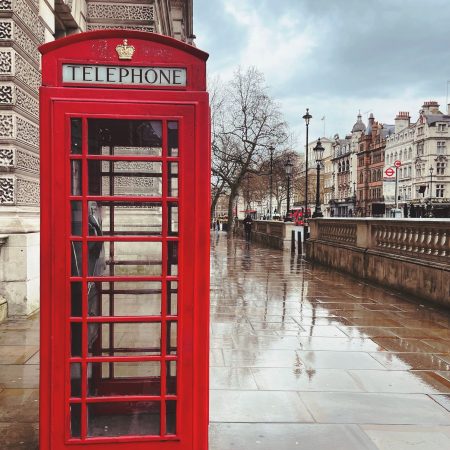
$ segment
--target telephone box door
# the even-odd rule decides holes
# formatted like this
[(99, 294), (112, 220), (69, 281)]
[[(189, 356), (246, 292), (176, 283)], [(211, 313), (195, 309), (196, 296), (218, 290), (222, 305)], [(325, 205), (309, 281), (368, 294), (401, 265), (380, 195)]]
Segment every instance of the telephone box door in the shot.
[(51, 376), (53, 382), (49, 406), (51, 413), (50, 440), (52, 449), (77, 448), (169, 449), (198, 450), (195, 443), (196, 409), (202, 374), (196, 374), (197, 345), (194, 289), (195, 231), (195, 203), (196, 167), (194, 106), (114, 102), (56, 101), (53, 105), (53, 139), (51, 164), (45, 169), (52, 178), (52, 191), (49, 199), (53, 225), (53, 259), (52, 288), (54, 301), (52, 309), (53, 332)]

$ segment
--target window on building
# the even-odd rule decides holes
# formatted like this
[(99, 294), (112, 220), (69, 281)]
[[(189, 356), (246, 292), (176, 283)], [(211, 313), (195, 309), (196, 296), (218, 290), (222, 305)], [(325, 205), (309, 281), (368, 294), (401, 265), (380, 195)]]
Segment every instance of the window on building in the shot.
[(411, 187), (408, 187), (407, 192), (407, 198), (408, 200), (411, 199), (411, 195), (412, 191)]
[(417, 146), (417, 154), (418, 156), (422, 156), (424, 153), (424, 146), (423, 141), (422, 143), (418, 143)]
[(446, 132), (447, 128), (447, 125), (442, 123), (437, 125), (438, 131), (439, 132)]
[(436, 197), (444, 197), (444, 184), (437, 184), (436, 187)]
[(444, 141), (437, 141), (437, 154), (446, 154), (446, 142)]
[(408, 159), (411, 160), (412, 158), (412, 149), (410, 146), (408, 153)]
[(417, 128), (417, 133), (419, 136), (424, 134), (424, 128), (425, 127), (421, 126)]
[(408, 168), (408, 177), (411, 177), (412, 175), (412, 168), (410, 165)]
[(438, 162), (436, 166), (436, 171), (437, 175), (444, 175), (445, 171), (445, 162)]

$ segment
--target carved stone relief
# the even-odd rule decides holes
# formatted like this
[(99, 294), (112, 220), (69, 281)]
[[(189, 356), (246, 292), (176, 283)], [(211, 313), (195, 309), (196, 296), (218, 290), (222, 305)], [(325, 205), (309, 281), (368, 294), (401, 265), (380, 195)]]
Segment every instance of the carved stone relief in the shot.
[(12, 105), (13, 103), (13, 86), (11, 85), (0, 85), (0, 104), (3, 105)]
[(29, 56), (37, 63), (40, 63), (40, 54), (35, 43), (27, 34), (18, 24), (14, 24), (13, 33), (13, 38), (15, 43)]
[(32, 146), (38, 147), (39, 143), (39, 129), (37, 125), (31, 122), (25, 120), (18, 116), (16, 116), (16, 125), (17, 129), (16, 136), (18, 140), (21, 140)]
[(15, 103), (18, 108), (21, 108), (37, 118), (39, 114), (39, 105), (38, 100), (27, 93), (20, 88), (16, 87), (16, 99)]
[(8, 40), (12, 39), (12, 35), (13, 23), (12, 21), (0, 21), (0, 39), (3, 40)]
[(9, 171), (13, 169), (16, 165), (15, 156), (15, 150), (12, 148), (0, 148), (0, 171)]
[(90, 3), (88, 6), (88, 20), (92, 21), (93, 20), (113, 19), (121, 21), (131, 20), (144, 21), (154, 21), (154, 10), (153, 5), (142, 5), (122, 4), (100, 3)]
[(40, 86), (41, 82), (41, 76), (40, 72), (33, 67), (22, 57), (16, 53), (15, 56), (15, 73), (16, 77), (23, 81), (27, 85), (37, 92)]
[(2, 2), (0, 2), (0, 11), (5, 11), (12, 10), (12, 0), (2, 0)]
[(13, 138), (14, 136), (14, 122), (13, 115), (11, 114), (0, 114), (0, 138)]
[(18, 169), (35, 174), (39, 174), (39, 158), (37, 155), (33, 155), (22, 150), (17, 150), (16, 155), (17, 153), (17, 169)]
[(12, 74), (13, 64), (13, 57), (12, 50), (8, 49), (0, 51), (0, 74)]
[(16, 203), (19, 205), (39, 205), (40, 189), (39, 182), (18, 178), (17, 180), (17, 184)]
[(44, 27), (39, 18), (37, 14), (37, 10), (36, 13), (25, 0), (15, 0), (14, 11), (17, 15), (27, 27), (38, 39), (40, 43), (43, 43), (45, 38), (44, 35)]
[(154, 32), (154, 27), (152, 26), (131, 26), (125, 25), (121, 26), (115, 25), (107, 25), (93, 24), (89, 24), (87, 28), (89, 32), (90, 31), (97, 30), (116, 29), (120, 28), (121, 29), (134, 30), (139, 31)]
[(0, 205), (15, 205), (15, 177), (8, 177), (2, 176), (4, 177), (0, 177)]

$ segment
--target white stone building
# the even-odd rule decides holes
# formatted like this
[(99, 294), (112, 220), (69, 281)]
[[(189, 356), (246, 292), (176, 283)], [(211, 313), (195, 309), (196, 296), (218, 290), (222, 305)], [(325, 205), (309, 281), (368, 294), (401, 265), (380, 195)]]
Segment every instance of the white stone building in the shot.
[[(410, 123), (409, 113), (402, 112), (396, 117), (395, 126), (395, 133), (387, 139), (385, 154), (385, 170), (393, 166), (396, 160), (400, 161), (401, 165), (398, 169), (398, 204), (408, 216), (421, 217), (432, 215), (442, 217), (450, 217), (450, 180), (449, 159), (450, 135), (449, 131), (450, 123), (450, 115), (442, 113), (439, 109), (439, 104), (433, 100), (424, 103), (419, 113), (419, 118), (414, 124)], [(391, 177), (388, 181), (385, 176), (384, 191), (386, 206), (389, 211), (395, 204), (395, 178)]]
[(96, 0), (0, 0), (0, 320), (7, 315), (29, 315), (39, 308), (39, 147), (38, 92), (40, 84), (40, 55), (37, 48), (43, 43), (74, 33), (99, 29), (119, 28), (155, 32), (171, 36), (192, 44), (194, 38), (192, 26), (192, 0), (135, 0), (131, 2), (114, 0), (110, 1)]

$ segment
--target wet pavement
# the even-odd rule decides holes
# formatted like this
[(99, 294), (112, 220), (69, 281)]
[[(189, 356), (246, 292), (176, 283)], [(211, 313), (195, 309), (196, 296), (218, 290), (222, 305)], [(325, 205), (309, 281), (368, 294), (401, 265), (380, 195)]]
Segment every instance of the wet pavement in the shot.
[[(314, 266), (295, 256), (238, 240), (227, 240), (224, 232), (212, 236), (211, 323), (211, 373), (210, 450), (376, 450), (442, 450), (450, 447), (450, 317), (447, 312), (411, 302), (404, 295), (366, 284), (320, 266)], [(38, 316), (23, 320), (10, 320), (0, 325), (0, 449), (36, 449), (38, 440)]]
[(323, 267), (310, 264), (296, 256), (236, 240), (227, 240), (224, 234), (212, 236), (211, 325), (211, 404), (210, 450), (290, 450), (294, 449), (333, 450), (429, 450), (450, 448), (450, 314), (410, 301), (403, 295), (364, 283)]

